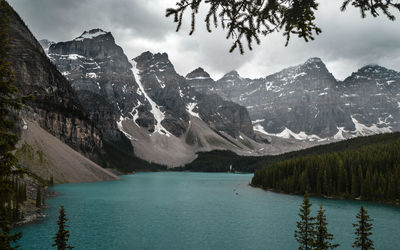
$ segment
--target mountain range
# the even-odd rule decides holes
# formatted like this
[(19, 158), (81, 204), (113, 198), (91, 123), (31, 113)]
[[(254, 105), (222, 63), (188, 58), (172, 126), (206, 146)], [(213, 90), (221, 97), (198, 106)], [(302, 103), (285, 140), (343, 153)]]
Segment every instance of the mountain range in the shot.
[[(12, 12), (10, 34), (13, 38), (10, 59), (16, 78), (16, 85), (24, 95), (32, 94), (34, 98), (28, 102), (21, 114), (21, 128), (28, 127), (28, 132), (34, 126), (56, 139), (87, 159), (90, 165), (130, 171), (142, 167), (152, 168), (180, 166), (194, 160), (198, 152), (216, 150), (228, 150), (243, 155), (258, 155), (277, 154), (352, 137), (399, 130), (399, 73), (377, 65), (367, 65), (342, 81), (337, 81), (319, 58), (311, 58), (303, 64), (288, 68), (271, 75), (255, 79), (242, 78), (237, 71), (231, 71), (216, 81), (201, 67), (184, 76), (177, 73), (167, 54), (146, 52), (132, 59), (128, 58), (111, 33), (100, 29), (87, 30), (77, 37), (65, 42), (37, 41), (17, 13)], [(22, 131), (26, 142), (37, 142), (35, 134)]]
[(284, 138), (294, 138), (300, 140), (323, 141), (341, 140), (354, 137), (395, 131), (399, 131), (400, 109), (400, 73), (377, 65), (368, 65), (353, 73), (343, 81), (337, 81), (320, 58), (311, 58), (303, 64), (284, 69), (279, 72), (262, 78), (254, 79), (243, 78), (235, 71), (229, 72), (216, 82), (201, 68), (196, 69), (186, 77), (198, 91), (205, 93), (215, 93), (226, 99), (237, 103), (247, 108), (255, 130), (267, 135), (276, 136)]
[(318, 144), (360, 136), (399, 130), (398, 122), (400, 118), (399, 108), (400, 102), (399, 91), (400, 73), (377, 65), (368, 65), (360, 69), (343, 81), (337, 81), (320, 58), (310, 58), (303, 64), (291, 67), (266, 77), (251, 79), (241, 77), (237, 71), (231, 71), (216, 81), (202, 68), (198, 68), (183, 77), (176, 72), (166, 53), (157, 53), (145, 52), (130, 61), (110, 33), (99, 29), (92, 29), (69, 41), (57, 43), (42, 39), (41, 43), (48, 56), (70, 83), (91, 119), (110, 141), (120, 141), (120, 132), (131, 141), (136, 156), (147, 161), (172, 166), (178, 166), (194, 160), (197, 152), (219, 149), (229, 150), (242, 155), (255, 155), (276, 154), (307, 147)]
[(188, 80), (176, 72), (166, 53), (157, 53), (145, 52), (133, 59), (129, 60), (110, 32), (99, 29), (92, 29), (69, 41), (54, 43), (43, 39), (41, 43), (51, 60), (57, 67), (62, 74), (71, 84), (89, 117), (108, 141), (118, 142), (122, 133), (124, 138), (129, 139), (133, 146), (135, 155), (145, 160), (169, 166), (179, 166), (194, 160), (197, 152), (219, 149), (229, 150), (244, 155), (260, 155), (268, 153), (279, 153), (282, 149), (277, 150), (273, 148), (265, 137), (255, 134), (247, 109), (229, 100), (225, 100), (215, 93), (201, 93), (191, 86)]

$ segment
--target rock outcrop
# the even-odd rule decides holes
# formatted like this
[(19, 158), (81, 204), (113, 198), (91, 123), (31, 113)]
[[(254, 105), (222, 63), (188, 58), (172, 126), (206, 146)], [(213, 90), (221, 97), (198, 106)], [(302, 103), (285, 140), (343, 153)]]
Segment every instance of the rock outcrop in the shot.
[(368, 65), (363, 67), (342, 82), (338, 83), (338, 88), (341, 94), (341, 99), (343, 100), (346, 112), (352, 120), (355, 126), (356, 135), (368, 135), (383, 132), (400, 131), (400, 73), (377, 65)]
[(15, 11), (11, 11), (9, 33), (11, 38), (10, 43), (9, 59), (11, 63), (11, 67), (15, 75), (15, 83), (22, 95), (32, 95), (32, 99), (27, 104), (32, 112), (36, 114), (35, 117), (40, 126), (76, 150), (83, 152), (91, 157), (96, 158), (95, 151), (101, 151), (102, 146), (101, 133), (90, 120), (81, 105), (75, 92), (68, 81), (64, 78), (53, 63), (49, 60), (41, 46)]
[(106, 138), (112, 141), (117, 141), (122, 140), (123, 135), (118, 129), (116, 121), (119, 120), (120, 114), (127, 114), (133, 109), (133, 101), (141, 97), (136, 94), (135, 81), (131, 71), (131, 65), (123, 52), (122, 48), (116, 45), (112, 35), (99, 29), (89, 31), (85, 32), (80, 36), (71, 41), (58, 43), (54, 44), (49, 47), (49, 56), (64, 76), (68, 79), (78, 95), (79, 100), (84, 104), (84, 108), (89, 114), (90, 118), (103, 133)]
[[(118, 179), (116, 176), (103, 169), (93, 161), (106, 164), (104, 153), (104, 142), (101, 131), (94, 125), (83, 108), (76, 93), (68, 82), (57, 69), (55, 65), (49, 60), (41, 46), (19, 16), (8, 4), (6, 12), (0, 12), (0, 15), (7, 15), (10, 22), (8, 29), (10, 40), (10, 46), (7, 59), (10, 63), (10, 67), (15, 75), (15, 85), (19, 90), (19, 96), (32, 96), (25, 104), (22, 110), (16, 114), (17, 124), (19, 125), (21, 138), (16, 153), (20, 164), (45, 180), (49, 179), (53, 171), (57, 171), (63, 175), (58, 182), (79, 181), (100, 181)], [(48, 169), (48, 174), (41, 175), (36, 169), (46, 170), (44, 159), (44, 150), (52, 161)], [(71, 172), (67, 173), (63, 167), (70, 168)], [(34, 160), (39, 161), (35, 169)], [(24, 149), (32, 149), (30, 153)], [(55, 169), (56, 164), (59, 169)], [(37, 154), (38, 158), (33, 156)]]
[(198, 81), (192, 86), (201, 91), (218, 94), (226, 100), (230, 100), (246, 107), (250, 115), (255, 130), (265, 134), (286, 138), (293, 138), (301, 140), (312, 140), (316, 141), (345, 139), (356, 136), (387, 132), (400, 130), (399, 125), (400, 120), (399, 113), (399, 73), (376, 65), (371, 65), (364, 67), (342, 82), (336, 80), (319, 58), (311, 58), (303, 64), (288, 68), (264, 78), (252, 79), (243, 78), (235, 71), (230, 72), (216, 82), (201, 79), (203, 86)]
[[(135, 153), (140, 155), (148, 161), (153, 161), (153, 157), (143, 157), (152, 153), (152, 147), (149, 143), (143, 144), (144, 140), (151, 140), (162, 135), (177, 144), (183, 144), (179, 147), (189, 146), (184, 138), (191, 129), (191, 120), (195, 118), (206, 124), (216, 137), (221, 137), (220, 133), (226, 134), (236, 140), (243, 134), (251, 140), (260, 139), (254, 134), (250, 118), (245, 108), (230, 101), (224, 100), (218, 95), (197, 91), (189, 85), (189, 81), (176, 72), (166, 53), (156, 53), (146, 52), (129, 62), (122, 49), (116, 44), (112, 34), (99, 29), (84, 32), (81, 36), (70, 41), (57, 43), (50, 46), (48, 55), (62, 73), (71, 83), (90, 118), (102, 132), (107, 139), (114, 142), (127, 137), (133, 144)], [(205, 146), (206, 142), (190, 150), (190, 155), (182, 156), (182, 162), (192, 159), (195, 151), (213, 149)], [(155, 160), (160, 163), (168, 164), (168, 162)], [(198, 74), (208, 74), (204, 70)], [(219, 144), (218, 148), (224, 147)]]

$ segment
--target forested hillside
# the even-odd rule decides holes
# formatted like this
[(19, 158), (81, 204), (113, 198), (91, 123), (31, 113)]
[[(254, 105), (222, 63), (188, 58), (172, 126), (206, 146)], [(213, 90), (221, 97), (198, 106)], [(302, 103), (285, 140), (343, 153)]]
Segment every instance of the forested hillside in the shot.
[(347, 198), (358, 198), (364, 200), (380, 201), (398, 203), (400, 196), (400, 137), (399, 133), (391, 134), (379, 135), (355, 139), (334, 144), (310, 149), (313, 153), (310, 154), (308, 150), (301, 152), (295, 157), (281, 161), (272, 162), (261, 169), (256, 170), (252, 181), (252, 185), (281, 192), (302, 194), (306, 191), (314, 194), (326, 196), (331, 196)]
[(384, 134), (365, 137), (361, 137), (324, 145), (314, 147), (302, 150), (287, 153), (279, 155), (254, 157), (240, 156), (234, 153), (226, 151), (216, 151), (199, 153), (197, 159), (191, 163), (186, 165), (184, 169), (191, 171), (222, 172), (226, 172), (230, 170), (230, 166), (232, 165), (232, 170), (240, 172), (253, 172), (266, 166), (275, 163), (308, 155), (318, 155), (326, 153), (341, 152), (360, 148), (369, 145), (379, 145), (394, 142), (400, 139), (400, 133), (393, 133), (389, 134)]

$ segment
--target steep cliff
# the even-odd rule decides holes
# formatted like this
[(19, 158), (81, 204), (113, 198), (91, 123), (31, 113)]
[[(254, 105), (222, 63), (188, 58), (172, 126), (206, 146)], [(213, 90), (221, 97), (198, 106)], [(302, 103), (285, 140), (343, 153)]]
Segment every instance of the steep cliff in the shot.
[(32, 95), (33, 97), (27, 104), (36, 115), (35, 119), (43, 128), (76, 150), (83, 152), (91, 157), (95, 159), (97, 151), (101, 151), (102, 146), (101, 133), (88, 118), (81, 105), (75, 92), (67, 81), (47, 57), (41, 46), (15, 11), (11, 11), (9, 34), (11, 38), (10, 43), (9, 59), (11, 63), (11, 67), (15, 74), (16, 85), (23, 95)]
[[(18, 112), (17, 123), (20, 130), (18, 134), (21, 136), (16, 152), (20, 164), (44, 180), (48, 180), (51, 174), (61, 173), (62, 177), (58, 176), (56, 182), (83, 181), (93, 181), (114, 180), (119, 178), (95, 164), (92, 160), (101, 162), (104, 157), (102, 134), (90, 120), (81, 105), (75, 92), (67, 81), (47, 57), (41, 46), (15, 11), (9, 5), (0, 15), (6, 15), (10, 22), (9, 28), (10, 46), (8, 59), (11, 69), (15, 75), (15, 85), (20, 91), (19, 95), (32, 96), (25, 104), (22, 111)], [(41, 161), (45, 155), (52, 159), (50, 164)], [(49, 173), (41, 175), (41, 171), (46, 171)], [(38, 164), (34, 165), (35, 160), (39, 160)], [(39, 158), (35, 158), (38, 154)], [(69, 167), (71, 171), (67, 171)]]
[(311, 58), (303, 64), (288, 68), (264, 78), (252, 79), (243, 78), (235, 71), (230, 72), (215, 83), (209, 83), (208, 92), (217, 94), (225, 99), (233, 101), (247, 107), (254, 126), (254, 129), (265, 134), (286, 138), (317, 141), (330, 140), (337, 140), (359, 136), (394, 131), (398, 131), (400, 119), (399, 108), (399, 73), (376, 65), (369, 65), (362, 68), (341, 82), (336, 80), (319, 58)]
[[(249, 116), (245, 108), (233, 102), (224, 100), (217, 95), (208, 93), (194, 88), (191, 86), (192, 81), (189, 81), (178, 74), (169, 60), (167, 54), (154, 54), (147, 52), (134, 59), (137, 68), (140, 74), (140, 78), (145, 90), (151, 99), (155, 101), (160, 106), (165, 107), (165, 118), (161, 124), (178, 137), (186, 131), (187, 125), (182, 123), (188, 121), (189, 115), (198, 117), (212, 128), (226, 133), (235, 138), (241, 133), (243, 133), (250, 138), (254, 138), (254, 135)], [(210, 81), (213, 81), (204, 70), (201, 77)], [(178, 131), (174, 130), (178, 127), (183, 127)]]
[[(62, 73), (70, 82), (91, 118), (102, 132), (107, 140), (118, 141), (121, 134), (123, 138), (128, 138), (134, 147), (135, 154), (148, 161), (174, 166), (191, 161), (195, 156), (195, 152), (199, 151), (217, 149), (230, 149), (248, 153), (255, 144), (262, 145), (255, 141), (261, 139), (255, 136), (247, 110), (239, 105), (223, 99), (217, 95), (198, 92), (188, 84), (187, 80), (176, 72), (166, 53), (156, 53), (146, 52), (129, 62), (121, 47), (117, 45), (111, 33), (98, 29), (83, 32), (79, 37), (70, 41), (57, 43), (50, 46), (48, 55)], [(247, 145), (238, 146), (229, 141), (240, 141), (243, 134), (252, 142), (246, 141)], [(196, 132), (194, 128), (201, 130)]]
[(346, 112), (352, 120), (355, 126), (356, 135), (368, 135), (383, 132), (400, 131), (400, 73), (377, 65), (366, 65), (337, 85), (341, 93), (341, 98), (343, 99)]

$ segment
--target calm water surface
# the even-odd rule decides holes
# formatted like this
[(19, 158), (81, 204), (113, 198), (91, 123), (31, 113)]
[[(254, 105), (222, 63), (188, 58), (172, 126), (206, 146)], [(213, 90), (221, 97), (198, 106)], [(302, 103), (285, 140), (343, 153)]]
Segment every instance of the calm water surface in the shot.
[[(140, 173), (129, 176), (124, 176), (122, 181), (94, 183), (58, 185), (52, 189), (60, 194), (56, 197), (48, 200), (47, 217), (36, 223), (20, 227), (23, 232), (23, 238), (20, 245), (25, 249), (51, 249), (52, 239), (57, 229), (56, 223), (60, 204), (65, 206), (71, 233), (70, 243), (77, 249), (247, 249), (297, 249), (297, 244), (293, 236), (296, 225), (298, 209), (303, 197), (272, 193), (247, 186), (253, 175), (202, 173)], [(335, 236), (336, 242), (341, 244), (340, 249), (351, 249), (353, 238), (352, 224), (361, 203), (352, 201), (342, 201), (311, 198), (314, 214), (321, 202), (326, 208), (329, 225), (329, 229)], [(374, 233), (373, 238), (377, 250), (400, 249), (400, 209), (396, 207), (369, 203), (365, 205), (374, 220)]]

